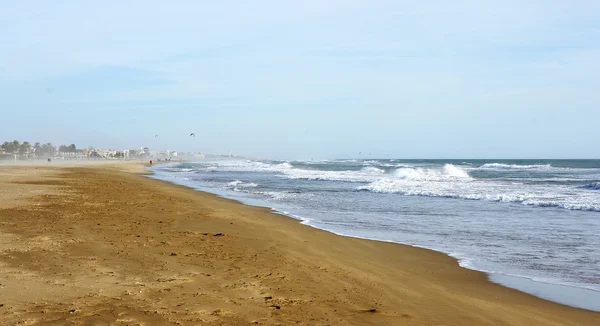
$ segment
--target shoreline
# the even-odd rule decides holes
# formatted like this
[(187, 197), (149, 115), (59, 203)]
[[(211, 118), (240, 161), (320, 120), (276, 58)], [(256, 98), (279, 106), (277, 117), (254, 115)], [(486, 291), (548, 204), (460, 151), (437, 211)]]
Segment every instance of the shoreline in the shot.
[[(462, 259), (440, 249), (408, 243), (391, 240), (371, 238), (337, 232), (326, 228), (310, 224), (311, 219), (287, 212), (274, 206), (269, 206), (270, 202), (255, 198), (245, 198), (244, 195), (234, 193), (223, 189), (209, 187), (205, 186), (195, 187), (184, 182), (171, 181), (159, 177), (151, 167), (145, 168), (152, 173), (146, 177), (188, 188), (192, 190), (206, 193), (244, 205), (268, 209), (271, 212), (291, 219), (303, 225), (339, 236), (394, 244), (427, 250), (442, 254), (455, 260), (458, 266), (465, 269), (485, 274), (490, 282), (544, 300), (569, 307), (596, 312), (600, 312), (600, 291), (588, 288), (573, 286), (565, 284), (539, 281), (525, 276), (514, 275), (491, 272), (467, 266), (470, 264)], [(563, 291), (567, 294), (568, 299), (564, 300)]]
[[(600, 314), (554, 303), (489, 282), (486, 274), (458, 266), (457, 260), (443, 253), (402, 244), (342, 236), (307, 225), (263, 207), (256, 207), (165, 181), (146, 177), (141, 163), (133, 165), (43, 168), (45, 175), (24, 184), (23, 188), (67, 187), (51, 195), (33, 196), (32, 205), (15, 208), (0, 207), (3, 220), (0, 231), (9, 238), (3, 242), (2, 262), (21, 280), (10, 285), (17, 291), (21, 285), (37, 281), (28, 274), (41, 273), (50, 283), (38, 284), (35, 293), (16, 292), (22, 300), (4, 300), (4, 306), (21, 306), (13, 311), (16, 319), (76, 320), (90, 322), (123, 314), (132, 320), (148, 323), (216, 324), (281, 323), (372, 324), (384, 325), (405, 324), (595, 324), (600, 322)], [(56, 298), (65, 303), (78, 303), (74, 313), (59, 310)], [(43, 309), (35, 308), (44, 293), (54, 293)], [(38, 246), (42, 238), (63, 239), (50, 246)], [(23, 242), (34, 247), (19, 252)], [(90, 288), (89, 277), (96, 274), (94, 286)], [(13, 235), (26, 238), (10, 240)], [(33, 167), (18, 167), (27, 171)]]
[[(489, 272), (466, 266), (461, 261), (461, 259), (439, 249), (391, 240), (378, 239), (358, 236), (349, 234), (340, 233), (310, 224), (311, 219), (299, 216), (286, 212), (275, 207), (267, 206), (267, 202), (259, 199), (245, 200), (241, 196), (237, 197), (225, 190), (203, 186), (199, 188), (194, 186), (167, 180), (158, 177), (152, 167), (148, 166), (146, 170), (152, 172), (145, 177), (187, 188), (191, 190), (200, 192), (215, 196), (222, 199), (231, 201), (241, 205), (262, 208), (266, 209), (270, 213), (282, 216), (303, 225), (338, 236), (376, 242), (387, 243), (430, 251), (443, 255), (455, 261), (460, 268), (471, 271), (484, 274), (489, 283), (500, 286), (504, 288), (517, 291), (522, 294), (570, 308), (586, 310), (595, 313), (600, 312), (600, 305), (596, 304), (593, 308), (586, 299), (591, 298), (598, 299), (600, 296), (600, 292), (592, 289), (579, 287), (563, 284), (552, 283), (539, 281), (523, 276), (518, 276), (506, 274)], [(573, 298), (578, 295), (583, 294), (584, 298), (578, 300), (579, 304), (561, 302), (560, 294), (551, 290), (541, 289), (531, 284), (535, 284), (542, 287), (548, 286), (558, 289), (560, 288), (570, 290), (570, 296)], [(588, 294), (593, 292), (593, 296)]]

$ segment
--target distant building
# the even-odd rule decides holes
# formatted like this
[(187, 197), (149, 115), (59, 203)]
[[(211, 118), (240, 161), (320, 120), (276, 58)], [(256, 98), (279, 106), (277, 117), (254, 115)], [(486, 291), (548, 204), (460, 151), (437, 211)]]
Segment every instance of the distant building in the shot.
[(59, 155), (61, 157), (76, 157), (80, 156), (80, 154), (76, 152), (60, 152)]
[(144, 152), (141, 148), (140, 150), (128, 150), (126, 151), (126, 155), (129, 157), (136, 157), (144, 154)]

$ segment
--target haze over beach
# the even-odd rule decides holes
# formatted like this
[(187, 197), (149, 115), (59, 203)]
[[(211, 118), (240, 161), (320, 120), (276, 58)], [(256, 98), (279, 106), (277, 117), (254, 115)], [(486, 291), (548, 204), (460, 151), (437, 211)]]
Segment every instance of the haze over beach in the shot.
[(600, 132), (596, 125), (600, 118), (600, 3), (594, 1), (563, 2), (559, 1), (308, 1), (299, 2), (109, 1), (102, 3), (21, 1), (0, 4), (0, 111), (0, 325), (65, 325), (600, 325)]
[[(0, 36), (5, 46), (0, 55), (0, 107), (9, 114), (1, 131), (2, 139), (43, 139), (55, 143), (70, 143), (77, 139), (79, 147), (134, 148), (147, 143), (148, 147), (235, 154), (273, 159), (352, 158), (362, 152), (377, 158), (569, 158), (598, 158), (598, 132), (599, 40), (598, 13), (600, 9), (597, 1), (579, 1), (575, 4), (558, 1), (499, 2), (485, 1), (422, 2), (402, 1), (304, 1), (300, 2), (256, 1), (251, 3), (182, 1), (175, 5), (159, 1), (110, 2), (95, 6), (74, 1), (52, 3), (21, 1), (1, 5)], [(197, 142), (185, 137), (195, 131)]]

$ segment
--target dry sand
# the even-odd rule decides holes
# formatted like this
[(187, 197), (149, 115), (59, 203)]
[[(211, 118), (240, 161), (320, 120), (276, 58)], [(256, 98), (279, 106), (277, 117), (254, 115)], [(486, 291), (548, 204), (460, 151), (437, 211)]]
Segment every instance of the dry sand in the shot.
[(246, 206), (223, 198), (140, 176), (142, 164), (63, 165), (0, 167), (0, 324), (87, 325), (249, 325), (599, 325), (600, 313), (571, 308), (539, 299), (489, 282), (484, 274), (459, 267), (454, 259), (436, 252), (395, 244), (343, 237), (302, 225), (296, 221), (261, 208)]

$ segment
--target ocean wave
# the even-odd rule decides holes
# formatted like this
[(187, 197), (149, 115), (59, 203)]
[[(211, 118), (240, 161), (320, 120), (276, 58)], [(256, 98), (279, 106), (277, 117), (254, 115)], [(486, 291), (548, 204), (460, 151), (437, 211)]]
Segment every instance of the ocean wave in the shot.
[(522, 165), (514, 164), (492, 163), (486, 163), (479, 167), (479, 169), (549, 169), (553, 167), (549, 164), (541, 165)]
[(600, 212), (600, 204), (596, 203), (597, 204), (589, 203), (566, 203), (558, 201), (529, 200), (521, 202), (524, 205), (531, 206), (561, 208), (571, 210), (589, 211), (596, 212)]
[[(387, 193), (411, 196), (437, 197), (470, 200), (482, 200), (494, 202), (515, 203), (521, 204), (526, 206), (547, 207), (552, 207), (573, 210), (589, 211), (600, 212), (600, 202), (593, 197), (583, 198), (573, 198), (555, 193), (545, 193), (540, 190), (529, 193), (516, 192), (510, 193), (491, 193), (492, 189), (484, 186), (472, 187), (472, 182), (459, 182), (455, 183), (445, 182), (425, 182), (412, 180), (386, 179), (381, 179), (364, 186), (357, 187), (357, 191), (368, 191), (378, 193)], [(495, 190), (503, 189), (499, 188)]]
[(371, 182), (382, 176), (385, 172), (384, 170), (374, 167), (365, 167), (360, 170), (356, 171), (355, 170), (335, 171), (312, 170), (298, 169), (292, 169), (283, 171), (283, 177), (290, 179), (300, 179), (318, 181), (332, 181), (355, 182)]
[(383, 163), (376, 165), (382, 167), (400, 168), (409, 168), (413, 167), (413, 165), (396, 163)]
[(367, 182), (372, 182), (385, 173), (385, 170), (372, 166), (366, 166), (359, 170), (351, 170), (333, 171), (313, 169), (296, 167), (292, 164), (288, 162), (276, 163), (269, 163), (249, 160), (247, 161), (224, 161), (215, 163), (211, 163), (197, 168), (198, 173), (209, 172), (251, 172), (274, 173), (282, 177), (290, 179), (320, 180), (327, 181)]
[(261, 195), (270, 197), (274, 200), (279, 201), (283, 201), (298, 196), (298, 194), (296, 193), (288, 192), (268, 191), (252, 191), (254, 192), (249, 192), (249, 193)]
[(275, 169), (290, 169), (294, 168), (293, 165), (287, 162), (283, 162), (285, 163), (282, 163), (275, 165)]
[[(580, 177), (567, 177), (563, 178), (555, 177), (549, 177), (527, 178), (503, 177), (491, 179), (491, 180), (499, 182), (503, 182), (510, 181), (522, 183), (538, 183), (561, 184), (568, 184), (586, 182), (591, 182), (597, 179), (597, 176), (589, 176), (585, 175)], [(588, 185), (577, 187), (580, 188), (586, 188)]]
[(593, 182), (579, 187), (579, 188), (593, 190), (600, 190), (600, 182)]
[(381, 162), (374, 160), (365, 160), (367, 161), (363, 161), (363, 165), (379, 164)]
[(234, 172), (269, 172), (278, 174), (282, 177), (290, 179), (299, 179), (319, 181), (365, 182), (372, 182), (382, 178), (390, 178), (408, 180), (435, 181), (471, 180), (472, 179), (467, 172), (459, 167), (449, 164), (444, 165), (441, 169), (413, 167), (400, 164), (391, 166), (397, 169), (387, 173), (385, 169), (389, 170), (390, 166), (364, 166), (359, 170), (324, 170), (295, 167), (291, 164), (287, 162), (273, 164), (268, 162), (249, 161), (230, 161), (220, 162), (197, 169), (201, 172), (215, 172), (219, 171)]
[(393, 172), (394, 176), (400, 179), (407, 180), (432, 181), (445, 181), (460, 179), (472, 179), (467, 172), (462, 169), (451, 164), (445, 164), (442, 170), (433, 169), (415, 168), (400, 168)]
[(372, 167), (368, 166), (370, 167), (365, 167), (360, 170), (363, 173), (373, 174), (378, 175), (376, 174), (381, 174), (385, 173), (385, 171), (381, 169), (374, 167)]
[(246, 188), (253, 188), (259, 186), (255, 183), (245, 183), (239, 180), (237, 180), (227, 184), (228, 186), (233, 187), (235, 188), (233, 189)]
[(169, 166), (171, 167), (164, 167), (160, 169), (160, 170), (168, 172), (192, 172), (196, 169), (192, 168), (186, 168), (174, 166)]
[(197, 168), (197, 171), (202, 172), (217, 172), (221, 171), (226, 172), (279, 172), (291, 169), (293, 168), (292, 164), (286, 162), (274, 164), (256, 161), (247, 160), (245, 161), (221, 161), (212, 163), (208, 163)]
[(443, 186), (443, 183), (435, 182), (440, 185), (437, 187), (433, 187), (420, 181), (396, 179), (389, 178), (387, 179), (381, 179), (364, 186), (357, 187), (357, 190), (374, 192), (379, 193), (393, 193), (411, 196), (442, 197), (446, 198), (477, 199), (482, 199), (481, 195), (476, 194), (458, 193), (451, 187)]

